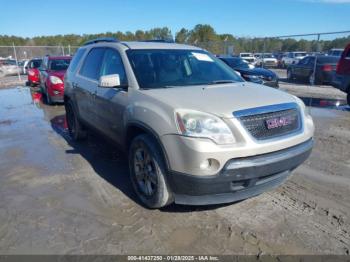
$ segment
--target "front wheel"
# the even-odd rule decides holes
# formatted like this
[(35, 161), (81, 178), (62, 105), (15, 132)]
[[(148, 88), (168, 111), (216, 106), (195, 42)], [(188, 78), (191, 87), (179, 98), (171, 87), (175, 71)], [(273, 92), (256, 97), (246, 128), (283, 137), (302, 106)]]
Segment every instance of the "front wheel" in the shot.
[(347, 102), (350, 107), (350, 89), (347, 94)]
[(145, 206), (149, 208), (160, 208), (170, 204), (173, 202), (173, 198), (166, 181), (166, 170), (165, 165), (161, 151), (159, 148), (157, 141), (147, 134), (143, 134), (134, 138), (129, 149), (129, 167), (132, 184), (138, 197)]

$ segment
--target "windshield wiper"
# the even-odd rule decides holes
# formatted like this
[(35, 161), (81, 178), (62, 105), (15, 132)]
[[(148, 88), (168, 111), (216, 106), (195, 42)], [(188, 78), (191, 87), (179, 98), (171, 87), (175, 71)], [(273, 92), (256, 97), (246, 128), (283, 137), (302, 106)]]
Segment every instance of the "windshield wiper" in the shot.
[(223, 84), (230, 83), (234, 83), (237, 81), (231, 80), (217, 80), (213, 81), (207, 84)]

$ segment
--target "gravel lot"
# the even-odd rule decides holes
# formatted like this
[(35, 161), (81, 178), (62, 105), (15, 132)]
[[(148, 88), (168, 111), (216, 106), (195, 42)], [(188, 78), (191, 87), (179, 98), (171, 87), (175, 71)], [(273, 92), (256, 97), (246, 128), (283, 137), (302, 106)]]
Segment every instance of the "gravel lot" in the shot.
[(63, 105), (47, 106), (40, 101), (40, 94), (32, 94), (28, 88), (0, 89), (0, 254), (213, 254), (349, 254), (350, 238), (350, 110), (345, 106), (338, 110), (312, 107), (311, 111), (316, 125), (315, 147), (309, 160), (295, 171), (294, 175), (279, 188), (251, 199), (232, 204), (201, 207), (194, 207), (174, 205), (161, 210), (148, 210), (139, 205), (133, 192), (128, 177), (128, 167), (124, 156), (107, 142), (91, 134), (86, 142), (77, 144), (70, 140), (65, 127), (65, 114)]

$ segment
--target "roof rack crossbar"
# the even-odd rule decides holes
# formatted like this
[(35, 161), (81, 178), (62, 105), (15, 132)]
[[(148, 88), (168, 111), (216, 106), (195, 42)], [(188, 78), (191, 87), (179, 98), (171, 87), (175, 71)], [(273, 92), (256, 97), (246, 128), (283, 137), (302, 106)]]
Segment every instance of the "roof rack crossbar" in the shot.
[(98, 38), (88, 41), (84, 43), (84, 46), (97, 43), (102, 42), (118, 42), (120, 41), (115, 38), (109, 37), (105, 37), (103, 38)]

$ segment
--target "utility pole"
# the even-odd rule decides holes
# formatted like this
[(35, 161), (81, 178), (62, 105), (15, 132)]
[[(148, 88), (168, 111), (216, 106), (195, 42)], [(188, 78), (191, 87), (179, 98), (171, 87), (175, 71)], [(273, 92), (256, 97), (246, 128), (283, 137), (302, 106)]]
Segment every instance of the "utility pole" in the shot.
[(13, 47), (14, 53), (16, 64), (18, 76), (18, 78), (21, 82), (20, 70), (19, 72), (18, 61), (16, 51), (16, 49), (13, 41)]

